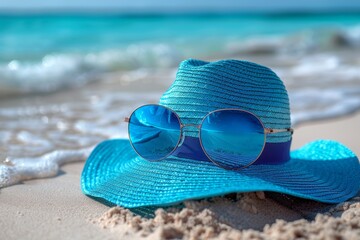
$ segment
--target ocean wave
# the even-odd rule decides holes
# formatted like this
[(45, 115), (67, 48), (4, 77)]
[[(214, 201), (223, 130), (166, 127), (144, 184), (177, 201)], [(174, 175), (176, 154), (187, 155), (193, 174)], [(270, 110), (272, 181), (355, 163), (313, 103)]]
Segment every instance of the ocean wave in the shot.
[(293, 126), (313, 121), (334, 118), (347, 115), (360, 110), (360, 88), (357, 88), (353, 87), (346, 87), (335, 89), (336, 88), (323, 89), (319, 95), (319, 89), (313, 88), (304, 89), (292, 91), (289, 93), (291, 105), (295, 110), (291, 116), (291, 121)]
[(242, 41), (229, 42), (226, 46), (226, 52), (234, 54), (293, 54), (302, 55), (318, 51), (324, 51), (335, 50), (343, 48), (360, 48), (360, 25), (344, 28), (342, 28), (309, 29), (290, 34), (264, 37), (262, 36), (251, 37)]
[[(77, 53), (59, 53), (49, 54), (37, 60), (16, 60), (0, 63), (0, 97), (5, 96), (32, 93), (47, 93), (66, 88), (78, 87), (101, 78), (104, 73), (152, 68), (160, 69), (176, 67), (179, 62), (185, 58), (230, 58), (235, 56), (267, 54), (291, 57), (298, 56), (305, 57), (309, 54), (334, 51), (345, 48), (360, 49), (360, 25), (346, 28), (328, 28), (320, 30), (306, 30), (294, 33), (274, 36), (270, 35), (246, 38), (238, 38), (234, 40), (219, 37), (213, 44), (202, 44), (197, 41), (192, 41), (190, 37), (181, 46), (168, 43), (142, 43), (130, 44), (125, 47), (105, 50), (97, 52)], [(293, 71), (302, 74), (312, 68), (312, 72), (317, 70), (322, 72), (324, 61), (315, 65), (301, 64)], [(324, 63), (329, 67), (337, 63), (328, 58)], [(355, 70), (354, 74), (359, 73)]]
[(102, 51), (97, 53), (77, 54), (51, 54), (44, 56), (41, 60), (32, 62), (13, 60), (4, 64), (0, 64), (0, 96), (4, 96), (27, 93), (47, 93), (70, 87), (77, 87), (96, 80), (103, 74), (108, 72), (130, 70), (142, 68), (167, 68), (175, 66), (181, 61), (181, 54), (176, 50), (165, 44), (133, 44), (124, 49), (117, 49)]

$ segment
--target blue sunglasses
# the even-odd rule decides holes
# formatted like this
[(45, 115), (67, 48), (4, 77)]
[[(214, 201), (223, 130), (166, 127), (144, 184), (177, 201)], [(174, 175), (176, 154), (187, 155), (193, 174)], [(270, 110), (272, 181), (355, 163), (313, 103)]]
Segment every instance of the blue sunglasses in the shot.
[(210, 112), (204, 117), (199, 125), (189, 124), (182, 124), (178, 115), (174, 111), (167, 107), (155, 104), (151, 104), (138, 107), (129, 117), (124, 120), (129, 123), (128, 128), (130, 142), (133, 148), (138, 155), (143, 158), (150, 161), (158, 161), (166, 158), (174, 153), (174, 151), (184, 143), (185, 135), (183, 128), (190, 127), (196, 128), (199, 132), (199, 137), (200, 145), (207, 158), (217, 165), (225, 169), (238, 170), (251, 165), (260, 157), (264, 149), (266, 141), (266, 135), (274, 133), (285, 132), (293, 133), (293, 128), (281, 129), (274, 129), (266, 128), (258, 117), (247, 111), (239, 109), (220, 109)]

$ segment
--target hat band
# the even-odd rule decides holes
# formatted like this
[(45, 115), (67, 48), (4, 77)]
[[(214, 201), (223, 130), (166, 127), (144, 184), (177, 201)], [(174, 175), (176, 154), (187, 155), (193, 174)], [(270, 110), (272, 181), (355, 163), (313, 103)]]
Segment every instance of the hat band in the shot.
[[(257, 160), (252, 164), (257, 165), (265, 164), (274, 165), (281, 164), (287, 162), (290, 158), (290, 154), (291, 138), (290, 141), (279, 143), (270, 143), (266, 142), (263, 150), (261, 154)], [(201, 146), (199, 138), (197, 137), (186, 136), (182, 145), (178, 147), (172, 155), (181, 158), (185, 158), (204, 161), (210, 161), (204, 152)]]

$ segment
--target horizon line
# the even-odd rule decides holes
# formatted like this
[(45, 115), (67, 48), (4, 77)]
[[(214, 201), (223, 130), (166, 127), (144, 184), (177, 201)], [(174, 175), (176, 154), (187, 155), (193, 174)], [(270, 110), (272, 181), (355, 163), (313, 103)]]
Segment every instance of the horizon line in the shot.
[(40, 8), (28, 9), (16, 8), (0, 9), (0, 15), (18, 15), (22, 14), (29, 15), (36, 15), (47, 14), (51, 15), (66, 14), (78, 14), (91, 15), (95, 14), (106, 15), (150, 15), (173, 15), (171, 14), (180, 15), (232, 15), (242, 14), (245, 15), (257, 14), (270, 15), (284, 15), (329, 14), (344, 14), (349, 13), (351, 14), (360, 13), (360, 8), (356, 9), (352, 8), (340, 8), (335, 9), (331, 8), (327, 9), (315, 9), (311, 10), (306, 8), (302, 9), (269, 9), (231, 9), (192, 9), (188, 8), (176, 9), (167, 8), (159, 9), (144, 9), (124, 8), (120, 9), (104, 8), (91, 9), (77, 8), (69, 8), (65, 7), (63, 8)]

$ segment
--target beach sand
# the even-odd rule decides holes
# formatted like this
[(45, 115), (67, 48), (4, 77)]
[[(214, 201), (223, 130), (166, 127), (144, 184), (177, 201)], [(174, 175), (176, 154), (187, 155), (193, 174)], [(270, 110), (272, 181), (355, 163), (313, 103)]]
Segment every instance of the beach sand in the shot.
[[(297, 237), (315, 239), (360, 239), (360, 197), (356, 197), (350, 201), (336, 206), (296, 199), (298, 208), (294, 209), (287, 207), (286, 200), (279, 201), (282, 196), (265, 193), (233, 195), (226, 198), (216, 198), (211, 200), (195, 201), (186, 202), (184, 209), (157, 210), (155, 219), (147, 219), (135, 216), (126, 209), (118, 208), (111, 208), (83, 195), (80, 189), (80, 175), (84, 163), (74, 163), (63, 166), (60, 174), (52, 178), (28, 181), (0, 190), (0, 226), (1, 232), (0, 239), (131, 239), (145, 237), (149, 239), (172, 238), (179, 238), (183, 237), (195, 239), (202, 238), (239, 239), (243, 238), (262, 239), (287, 239)], [(336, 119), (304, 124), (296, 128), (293, 141), (293, 149), (299, 147), (305, 143), (319, 138), (337, 140), (345, 144), (359, 156), (360, 152), (359, 140), (360, 128), (356, 127), (360, 121), (360, 113)]]

